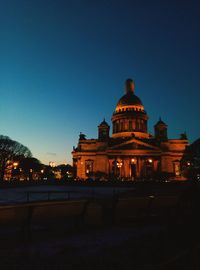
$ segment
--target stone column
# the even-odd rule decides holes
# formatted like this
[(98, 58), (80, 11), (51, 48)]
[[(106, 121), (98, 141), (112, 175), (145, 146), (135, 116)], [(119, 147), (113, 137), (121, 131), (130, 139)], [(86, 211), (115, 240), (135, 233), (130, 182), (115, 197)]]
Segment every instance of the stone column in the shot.
[(112, 173), (112, 165), (113, 159), (110, 159), (108, 160), (109, 164), (109, 172), (108, 170), (109, 177)]
[(136, 176), (138, 179), (141, 175), (141, 160), (138, 156), (137, 158), (136, 171)]
[(125, 166), (124, 159), (121, 159), (122, 165), (120, 168), (120, 177), (125, 177)]
[(145, 176), (141, 174), (145, 172), (143, 172), (145, 162), (146, 161), (140, 158), (138, 158), (138, 178), (140, 179), (143, 177), (141, 176)]
[(124, 176), (127, 178), (131, 177), (130, 176), (130, 162), (128, 158), (124, 159)]

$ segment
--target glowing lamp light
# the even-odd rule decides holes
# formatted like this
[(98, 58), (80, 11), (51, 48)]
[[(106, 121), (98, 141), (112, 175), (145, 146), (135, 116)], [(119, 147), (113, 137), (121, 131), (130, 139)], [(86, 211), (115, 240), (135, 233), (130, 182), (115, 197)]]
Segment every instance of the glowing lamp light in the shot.
[(189, 162), (187, 162), (187, 165), (190, 166), (192, 164)]
[(148, 162), (151, 163), (154, 161), (152, 159), (148, 159)]
[(19, 164), (18, 162), (14, 162), (13, 165), (14, 169), (16, 169)]
[(56, 166), (55, 162), (50, 161), (49, 164), (50, 168), (51, 166), (52, 168)]
[(131, 163), (136, 163), (136, 159), (132, 158), (131, 161)]
[(123, 164), (120, 160), (120, 162), (117, 162), (117, 167), (120, 168), (121, 168)]

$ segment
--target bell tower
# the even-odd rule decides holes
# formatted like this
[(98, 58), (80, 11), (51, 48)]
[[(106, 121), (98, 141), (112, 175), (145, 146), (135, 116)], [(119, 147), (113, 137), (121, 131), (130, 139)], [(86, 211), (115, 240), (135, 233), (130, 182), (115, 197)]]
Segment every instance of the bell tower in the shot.
[(167, 130), (167, 126), (161, 119), (161, 117), (158, 122), (154, 125), (155, 134), (155, 138), (161, 141), (165, 141), (168, 140)]
[(109, 133), (110, 127), (106, 121), (105, 122), (105, 118), (100, 124), (98, 127), (98, 140), (103, 141), (107, 141), (109, 138)]

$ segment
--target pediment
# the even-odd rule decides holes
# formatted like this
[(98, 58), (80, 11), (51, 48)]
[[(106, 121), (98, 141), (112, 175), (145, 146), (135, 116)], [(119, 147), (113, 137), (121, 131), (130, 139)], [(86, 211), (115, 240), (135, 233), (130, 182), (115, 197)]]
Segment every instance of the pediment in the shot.
[(111, 150), (137, 150), (135, 149), (140, 150), (160, 150), (159, 147), (150, 144), (136, 139), (132, 139), (118, 144), (116, 144), (113, 146), (108, 148)]
[(122, 150), (137, 150), (135, 149), (140, 150), (140, 149), (143, 150), (148, 150), (152, 149), (151, 150), (155, 148), (144, 146), (145, 145), (141, 145), (134, 143), (131, 144), (128, 144), (120, 146), (115, 146), (114, 150), (115, 149)]

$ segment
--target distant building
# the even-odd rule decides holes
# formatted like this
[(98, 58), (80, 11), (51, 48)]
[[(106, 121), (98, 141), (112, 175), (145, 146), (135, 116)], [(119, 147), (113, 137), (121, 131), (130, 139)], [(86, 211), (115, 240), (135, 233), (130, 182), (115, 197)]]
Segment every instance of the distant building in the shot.
[(148, 116), (140, 99), (134, 93), (134, 81), (129, 78), (126, 82), (126, 94), (119, 99), (112, 117), (112, 136), (110, 137), (109, 132), (110, 128), (108, 124), (105, 120), (98, 126), (98, 139), (86, 139), (85, 135), (81, 134), (76, 148), (72, 151), (73, 162), (77, 177), (84, 179), (88, 178), (88, 176), (103, 175), (109, 178), (113, 177), (134, 180), (154, 177), (163, 174), (174, 176), (178, 179), (181, 179), (180, 161), (188, 143), (187, 137), (183, 134), (180, 139), (168, 139), (167, 126), (160, 118), (154, 127), (155, 131), (154, 136), (148, 133)]

